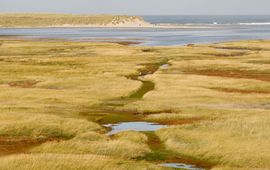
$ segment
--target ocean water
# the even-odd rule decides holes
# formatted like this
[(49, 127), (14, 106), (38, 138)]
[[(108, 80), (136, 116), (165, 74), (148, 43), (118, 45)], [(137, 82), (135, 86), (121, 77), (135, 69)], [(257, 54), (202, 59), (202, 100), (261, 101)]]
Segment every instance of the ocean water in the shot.
[(268, 15), (147, 15), (142, 17), (145, 19), (145, 20), (154, 24), (163, 24), (161, 23), (168, 24), (179, 24), (190, 25), (188, 24), (195, 25), (207, 25), (211, 24), (218, 25), (270, 25), (270, 16)]
[(270, 16), (143, 16), (147, 21), (157, 25), (162, 24), (190, 26), (187, 28), (172, 28), (166, 29), (162, 28), (26, 28), (0, 29), (0, 35), (11, 35), (24, 36), (28, 38), (39, 38), (66, 39), (80, 41), (125, 41), (140, 42), (142, 46), (169, 46), (191, 44), (211, 43), (218, 42), (241, 40), (258, 39), (270, 39)]

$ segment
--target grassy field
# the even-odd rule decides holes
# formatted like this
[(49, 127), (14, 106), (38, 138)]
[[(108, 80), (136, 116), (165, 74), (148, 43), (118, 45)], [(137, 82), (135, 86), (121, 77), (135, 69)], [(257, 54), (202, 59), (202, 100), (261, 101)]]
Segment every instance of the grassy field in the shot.
[(74, 26), (96, 25), (105, 26), (109, 24), (114, 25), (122, 24), (123, 23), (127, 22), (140, 21), (144, 22), (143, 18), (136, 16), (114, 15), (82, 15), (62, 14), (0, 14), (0, 27), (38, 27), (57, 26), (61, 26), (65, 25)]
[[(270, 142), (270, 110), (270, 41), (257, 40), (204, 45), (198, 45), (186, 47), (138, 47), (126, 46), (115, 43), (99, 43), (39, 40), (25, 40), (2, 38), (0, 44), (0, 169), (60, 169), (170, 169), (158, 166), (159, 163), (170, 162), (181, 162), (193, 164), (211, 169), (270, 169)], [(127, 131), (111, 136), (105, 135), (109, 129), (102, 126), (103, 123), (127, 122), (130, 121), (145, 121), (156, 122), (169, 126), (154, 132), (143, 132)], [(168, 64), (168, 68), (158, 67), (164, 64)], [(143, 80), (139, 75), (144, 75)]]

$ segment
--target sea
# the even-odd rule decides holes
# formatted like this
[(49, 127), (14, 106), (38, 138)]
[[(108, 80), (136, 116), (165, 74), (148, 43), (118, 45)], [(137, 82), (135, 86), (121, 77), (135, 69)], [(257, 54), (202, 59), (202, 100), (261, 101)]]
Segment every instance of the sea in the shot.
[(133, 45), (148, 46), (174, 46), (190, 44), (198, 44), (213, 43), (231, 41), (261, 39), (270, 39), (270, 16), (264, 15), (256, 16), (258, 15), (243, 15), (241, 16), (231, 15), (158, 15), (149, 15), (145, 16), (141, 16), (147, 21), (156, 25), (170, 26), (170, 28), (0, 28), (0, 35), (17, 36), (21, 36), (27, 38), (50, 39), (65, 39), (77, 41), (82, 41), (119, 42), (133, 42)]

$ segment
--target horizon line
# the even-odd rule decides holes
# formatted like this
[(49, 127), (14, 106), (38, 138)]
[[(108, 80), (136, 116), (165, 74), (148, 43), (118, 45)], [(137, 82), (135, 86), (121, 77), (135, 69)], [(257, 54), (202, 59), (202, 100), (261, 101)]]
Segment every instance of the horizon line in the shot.
[(51, 13), (53, 12), (0, 12), (0, 14), (58, 14), (75, 15), (122, 15), (135, 16), (133, 15), (140, 16), (270, 16), (270, 14), (129, 14), (111, 13), (71, 13), (55, 12)]

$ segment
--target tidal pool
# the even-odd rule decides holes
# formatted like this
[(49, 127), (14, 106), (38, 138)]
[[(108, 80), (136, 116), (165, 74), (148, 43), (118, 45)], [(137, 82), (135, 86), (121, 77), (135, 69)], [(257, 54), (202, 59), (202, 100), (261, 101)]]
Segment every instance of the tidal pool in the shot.
[(165, 164), (160, 164), (160, 166), (173, 168), (185, 170), (204, 170), (204, 169), (196, 167), (197, 166), (191, 165), (190, 165), (182, 163), (163, 163)]
[(171, 65), (167, 64), (164, 64), (159, 67), (162, 69), (169, 69), (167, 68)]
[(107, 133), (107, 135), (111, 135), (115, 134), (119, 132), (130, 130), (139, 131), (155, 131), (161, 128), (166, 127), (165, 125), (161, 125), (156, 123), (148, 122), (121, 122), (123, 123), (111, 124), (107, 124), (103, 126), (108, 127), (110, 127), (112, 129), (111, 131)]

